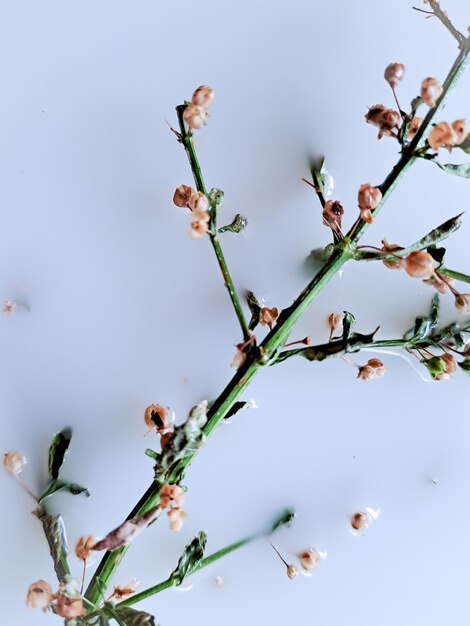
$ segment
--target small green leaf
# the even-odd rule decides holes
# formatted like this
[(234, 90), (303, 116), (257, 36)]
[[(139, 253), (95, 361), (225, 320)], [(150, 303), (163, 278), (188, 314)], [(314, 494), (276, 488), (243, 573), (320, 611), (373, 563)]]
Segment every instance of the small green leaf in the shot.
[(71, 429), (67, 428), (55, 435), (49, 449), (48, 466), (50, 478), (54, 480), (58, 478), (60, 469), (62, 465), (71, 441), (72, 435)]
[(354, 315), (347, 311), (343, 311), (344, 315), (342, 325), (343, 323), (343, 340), (346, 342), (352, 334), (352, 330), (354, 326), (356, 321)]
[(239, 233), (243, 231), (247, 225), (247, 219), (241, 215), (237, 214), (231, 224), (226, 225), (218, 229), (218, 233), (230, 232), (235, 233)]
[(55, 493), (59, 491), (66, 491), (74, 495), (78, 495), (83, 494), (87, 497), (91, 496), (88, 489), (84, 487), (74, 483), (70, 483), (58, 480), (53, 480), (47, 490), (41, 495), (39, 499), (39, 504), (45, 499)]
[(276, 520), (271, 529), (271, 534), (282, 528), (286, 527), (290, 527), (292, 523), (296, 516), (295, 510), (289, 509), (284, 511), (282, 515)]
[(462, 362), (458, 362), (459, 367), (461, 368), (463, 372), (464, 372), (468, 375), (470, 375), (470, 360), (466, 360)]
[[(404, 249), (404, 255), (406, 255), (413, 251), (422, 250), (445, 239), (458, 229), (463, 224), (461, 219), (463, 212), (458, 215), (449, 219), (445, 222), (431, 231), (414, 244)], [(396, 253), (400, 256), (400, 250)]]
[(105, 605), (110, 615), (114, 617), (114, 619), (119, 618), (120, 622), (126, 626), (155, 626), (155, 619), (153, 615), (143, 611), (139, 611), (127, 606), (113, 606), (112, 609), (107, 605)]
[(261, 308), (260, 304), (253, 292), (247, 290), (246, 295), (246, 299), (252, 316), (248, 325), (250, 331), (255, 328), (259, 321), (259, 315)]
[(442, 164), (434, 159), (433, 162), (444, 171), (450, 174), (466, 178), (470, 178), (470, 163), (462, 164)]
[(177, 586), (181, 585), (185, 577), (193, 570), (197, 567), (204, 557), (204, 552), (207, 540), (207, 536), (204, 531), (200, 531), (186, 546), (184, 551), (179, 560), (176, 568), (172, 573), (170, 577), (175, 580)]

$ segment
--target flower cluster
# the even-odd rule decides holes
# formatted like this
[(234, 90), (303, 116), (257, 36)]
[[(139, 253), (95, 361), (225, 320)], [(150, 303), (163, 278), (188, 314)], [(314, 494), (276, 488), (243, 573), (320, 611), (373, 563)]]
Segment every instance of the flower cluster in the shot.
[(80, 585), (77, 580), (67, 575), (64, 580), (60, 583), (58, 591), (53, 593), (51, 585), (43, 580), (39, 580), (31, 584), (28, 589), (27, 596), (27, 603), (28, 607), (41, 609), (45, 611), (52, 609), (54, 613), (68, 620), (75, 619), (86, 615), (86, 610), (84, 606), (83, 599), (78, 590)]
[(433, 150), (437, 150), (442, 147), (447, 148), (450, 152), (454, 146), (458, 146), (464, 142), (468, 134), (465, 119), (459, 119), (450, 124), (447, 122), (441, 122), (433, 126), (428, 136), (427, 141), (429, 145)]
[(184, 522), (188, 516), (182, 509), (184, 502), (184, 491), (178, 484), (164, 484), (160, 491), (160, 506), (164, 509), (170, 507), (167, 513), (170, 524), (170, 529), (175, 532), (178, 532), (182, 527)]
[(192, 187), (182, 184), (174, 191), (173, 201), (176, 206), (190, 208), (192, 220), (191, 223), (191, 229), (189, 232), (189, 236), (194, 239), (210, 233), (209, 228), (210, 217), (209, 210), (209, 201), (206, 195), (193, 189)]
[(400, 128), (402, 119), (400, 113), (392, 109), (389, 109), (383, 105), (378, 104), (369, 108), (369, 109), (365, 116), (366, 122), (378, 127), (379, 128), (378, 139), (380, 139), (384, 136), (397, 137), (397, 132)]
[(186, 122), (191, 129), (199, 129), (205, 125), (208, 115), (207, 110), (214, 100), (214, 93), (213, 89), (204, 85), (197, 88), (192, 97), (191, 103), (185, 108), (183, 116)]

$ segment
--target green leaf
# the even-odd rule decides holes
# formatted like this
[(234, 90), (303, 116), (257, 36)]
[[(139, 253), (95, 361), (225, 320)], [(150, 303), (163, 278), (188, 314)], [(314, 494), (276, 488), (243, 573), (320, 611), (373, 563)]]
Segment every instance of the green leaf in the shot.
[(450, 174), (466, 178), (470, 178), (470, 163), (464, 164), (442, 164), (434, 159), (433, 162), (444, 171)]
[(70, 483), (58, 480), (53, 480), (47, 490), (41, 495), (39, 499), (39, 504), (45, 499), (55, 493), (59, 491), (66, 491), (74, 495), (78, 495), (83, 494), (87, 497), (91, 496), (88, 489), (84, 487), (74, 483)]
[(354, 315), (347, 311), (343, 311), (344, 315), (342, 325), (343, 323), (343, 340), (346, 342), (352, 334), (352, 330), (354, 326), (356, 321)]
[(126, 626), (155, 626), (155, 619), (153, 615), (143, 611), (139, 611), (127, 606), (114, 606), (111, 610), (108, 605), (105, 605), (110, 614), (116, 619), (118, 617), (120, 622)]
[[(445, 239), (458, 229), (462, 224), (461, 218), (463, 213), (460, 214), (447, 220), (447, 221), (430, 231), (429, 233), (412, 245), (404, 249), (403, 255), (407, 255), (411, 252), (425, 249)], [(397, 255), (400, 256), (401, 251), (397, 251)]]
[(248, 325), (250, 331), (255, 328), (259, 321), (259, 315), (261, 308), (260, 304), (253, 292), (247, 290), (246, 295), (246, 299), (252, 316)]
[(291, 509), (287, 509), (276, 521), (273, 525), (271, 529), (271, 534), (282, 528), (286, 527), (290, 527), (296, 515), (295, 511)]
[(470, 154), (470, 133), (469, 133), (464, 141), (456, 147), (459, 148), (465, 152)]
[(459, 367), (461, 368), (463, 372), (464, 372), (468, 375), (470, 375), (470, 360), (466, 360), (462, 362), (458, 362)]
[(58, 478), (60, 469), (63, 463), (65, 455), (66, 454), (70, 444), (72, 436), (72, 431), (69, 427), (55, 435), (49, 449), (48, 464), (49, 474), (51, 479), (54, 480)]
[(207, 540), (207, 536), (204, 531), (200, 531), (186, 546), (184, 551), (179, 560), (176, 568), (169, 577), (176, 581), (176, 585), (179, 586), (188, 574), (197, 567), (204, 557), (204, 552)]
[(247, 219), (240, 214), (237, 214), (231, 224), (226, 225), (218, 229), (218, 233), (230, 232), (235, 233), (239, 233), (243, 231), (247, 225)]

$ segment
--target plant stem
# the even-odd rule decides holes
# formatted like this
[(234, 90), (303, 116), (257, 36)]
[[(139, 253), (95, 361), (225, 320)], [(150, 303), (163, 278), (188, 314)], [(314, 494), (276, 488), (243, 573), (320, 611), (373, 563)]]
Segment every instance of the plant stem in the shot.
[[(248, 340), (250, 335), (241, 304), (232, 279), (219, 241), (217, 235), (217, 230), (215, 227), (215, 233), (210, 238), (215, 253), (224, 279), (225, 285), (229, 293), (234, 308), (241, 327), (244, 339)], [(179, 123), (181, 142), (185, 148), (196, 185), (196, 189), (207, 196), (207, 192), (198, 158), (193, 143), (192, 134), (188, 133), (186, 124), (183, 115), (186, 105), (179, 105), (176, 109)]]
[[(254, 535), (235, 542), (201, 560), (200, 563), (187, 575), (190, 575), (210, 565), (221, 558), (257, 539), (259, 535)], [(156, 585), (146, 589), (141, 592), (130, 597), (115, 606), (129, 606), (137, 603), (142, 600), (146, 599), (166, 589), (176, 585), (176, 579), (170, 577)]]
[(459, 281), (470, 283), (470, 276), (460, 272), (444, 267), (440, 267), (439, 269), (439, 273)]
[[(209, 437), (259, 371), (277, 357), (297, 321), (342, 266), (353, 257), (353, 246), (369, 225), (362, 220), (335, 248), (329, 259), (291, 306), (282, 311), (275, 326), (266, 337), (260, 347), (262, 356), (256, 357), (249, 353), (245, 362), (236, 373), (209, 410), (207, 423), (204, 429), (205, 436)], [(375, 216), (406, 171), (416, 159), (414, 152), (422, 140), (427, 129), (443, 105), (448, 92), (455, 85), (466, 63), (469, 51), (467, 46), (462, 47), (443, 85), (443, 93), (436, 107), (428, 112), (412, 142), (404, 148), (400, 159), (380, 187), (383, 197), (381, 204), (374, 212)], [(93, 603), (98, 601), (100, 593), (97, 578), (107, 585), (128, 548), (121, 548), (111, 552), (105, 553), (89, 585), (86, 595)], [(182, 139), (198, 189), (204, 192), (205, 188), (200, 167), (191, 138), (186, 134), (183, 117), (184, 104), (176, 108), (182, 131)], [(127, 519), (140, 515), (155, 506), (159, 499), (159, 485), (154, 480), (129, 515)], [(196, 456), (196, 452), (176, 462), (168, 478), (168, 484), (180, 479)]]

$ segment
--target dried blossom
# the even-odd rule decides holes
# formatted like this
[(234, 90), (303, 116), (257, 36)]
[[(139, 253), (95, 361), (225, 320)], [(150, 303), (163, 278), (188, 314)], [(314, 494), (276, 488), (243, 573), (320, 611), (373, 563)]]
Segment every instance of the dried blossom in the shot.
[(275, 323), (278, 317), (278, 309), (275, 307), (271, 308), (265, 307), (261, 307), (259, 314), (259, 323), (263, 326), (268, 326), (271, 330), (274, 323)]
[(188, 203), (191, 210), (195, 211), (199, 211), (206, 212), (209, 207), (209, 201), (207, 197), (204, 193), (200, 192), (194, 192), (190, 198)]
[(468, 135), (468, 131), (466, 126), (466, 122), (463, 118), (452, 122), (452, 128), (455, 134), (454, 145), (459, 145), (464, 142)]
[(287, 566), (287, 575), (289, 579), (294, 580), (298, 577), (299, 573), (298, 569), (293, 565), (292, 564)]
[(88, 559), (90, 555), (93, 550), (93, 545), (96, 543), (94, 537), (90, 535), (89, 537), (82, 536), (78, 541), (75, 548), (75, 553), (78, 558), (84, 561)]
[(384, 136), (396, 136), (394, 131), (399, 129), (401, 122), (401, 117), (400, 113), (391, 109), (388, 109), (382, 105), (377, 104), (370, 108), (369, 109), (365, 116), (367, 122), (378, 127), (379, 127), (378, 139), (380, 139)]
[(3, 462), (5, 467), (10, 474), (14, 476), (18, 476), (21, 472), (23, 468), (25, 463), (25, 459), (17, 452), (9, 452), (4, 454), (4, 458)]
[(436, 105), (436, 100), (442, 95), (443, 91), (443, 86), (436, 78), (428, 77), (422, 81), (421, 86), (421, 97), (425, 104), (427, 104), (430, 108), (434, 108)]
[(81, 597), (70, 597), (63, 594), (59, 593), (56, 598), (54, 606), (54, 611), (56, 614), (69, 620), (85, 616), (87, 612), (85, 608)]
[(201, 129), (205, 125), (208, 114), (202, 106), (191, 104), (186, 107), (184, 111), (183, 116), (189, 127), (193, 129)]
[(204, 235), (209, 233), (209, 226), (210, 216), (206, 211), (202, 210), (194, 210), (193, 213), (193, 219), (191, 223), (191, 229), (189, 233), (189, 236), (194, 239), (198, 238)]
[(315, 570), (320, 568), (321, 562), (321, 554), (317, 551), (312, 548), (303, 551), (300, 555), (300, 561), (301, 565), (305, 570), (310, 571)]
[(328, 226), (335, 232), (339, 235), (341, 235), (341, 225), (342, 217), (344, 213), (344, 209), (342, 205), (339, 201), (328, 200), (325, 204), (322, 214), (324, 224)]
[[(404, 258), (398, 257), (393, 260), (389, 260), (385, 259), (382, 261), (385, 266), (390, 269), (400, 269), (404, 266), (405, 262)], [(382, 251), (386, 254), (392, 255), (398, 251), (403, 250), (401, 246), (394, 244), (390, 244), (384, 239), (382, 242)]]
[(49, 608), (54, 597), (50, 584), (43, 580), (38, 580), (30, 585), (28, 589), (26, 602), (29, 608), (37, 608), (45, 611)]
[(398, 84), (404, 77), (405, 68), (403, 64), (399, 63), (390, 63), (386, 68), (384, 72), (384, 77), (391, 87), (395, 88)]
[(183, 184), (176, 188), (174, 193), (173, 200), (174, 204), (178, 207), (188, 207), (191, 197), (197, 192), (191, 187)]
[(459, 312), (467, 314), (470, 313), (470, 294), (458, 294), (455, 298), (455, 306)]
[(368, 513), (362, 512), (356, 512), (351, 519), (351, 525), (354, 530), (364, 530), (368, 528), (369, 523), (370, 519)]
[(151, 404), (146, 409), (144, 415), (145, 423), (149, 429), (156, 429), (156, 432), (161, 435), (165, 434), (171, 427), (174, 420), (174, 414), (168, 407), (164, 407), (158, 404)]
[(457, 370), (457, 363), (455, 359), (452, 355), (448, 353), (444, 353), (440, 358), (444, 363), (445, 369), (445, 373), (449, 374), (449, 375), (453, 373)]
[(454, 130), (450, 124), (446, 122), (442, 122), (433, 126), (428, 136), (427, 140), (430, 147), (434, 150), (444, 147), (450, 151), (452, 147), (456, 143), (457, 136)]
[(13, 301), (8, 300), (4, 302), (2, 311), (4, 315), (12, 315), (16, 312), (17, 304)]
[(139, 583), (135, 578), (131, 582), (124, 586), (115, 586), (112, 594), (109, 599), (113, 599), (119, 602), (132, 595), (135, 594), (137, 588)]
[(202, 85), (195, 90), (192, 97), (192, 104), (206, 109), (211, 105), (214, 99), (214, 90), (206, 85)]
[(405, 270), (410, 276), (419, 278), (428, 279), (433, 275), (438, 264), (436, 262), (430, 254), (421, 250), (410, 253), (405, 259)]
[(178, 508), (171, 508), (167, 513), (169, 519), (170, 525), (170, 529), (174, 532), (180, 531), (184, 523), (188, 516), (187, 513)]
[(184, 491), (179, 485), (175, 484), (164, 484), (160, 491), (160, 504), (162, 508), (166, 508), (170, 505), (180, 509), (184, 503)]
[(358, 378), (365, 381), (370, 381), (381, 378), (385, 375), (386, 369), (384, 365), (381, 360), (375, 358), (369, 360), (367, 364), (362, 366), (358, 366)]
[(406, 137), (408, 141), (412, 141), (414, 138), (420, 127), (423, 120), (423, 118), (417, 117), (413, 117), (409, 126)]
[(334, 333), (341, 327), (343, 322), (344, 316), (343, 314), (335, 313), (331, 313), (328, 318), (328, 322), (330, 329), (330, 339)]
[(382, 194), (379, 188), (373, 187), (368, 183), (361, 185), (358, 192), (358, 204), (360, 211), (361, 218), (370, 224), (373, 220), (372, 211), (378, 207), (382, 199)]

